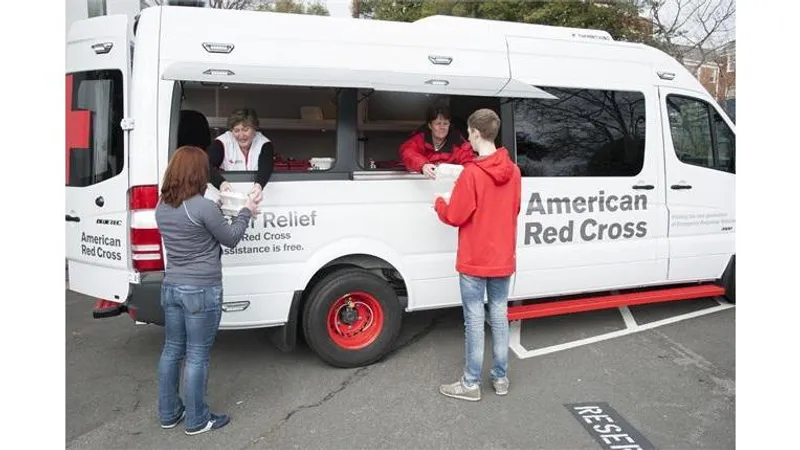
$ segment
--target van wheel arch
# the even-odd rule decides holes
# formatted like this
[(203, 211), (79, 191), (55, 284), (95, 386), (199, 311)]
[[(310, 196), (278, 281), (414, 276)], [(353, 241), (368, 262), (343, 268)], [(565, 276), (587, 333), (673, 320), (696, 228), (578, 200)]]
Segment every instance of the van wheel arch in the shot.
[(334, 271), (350, 268), (358, 268), (368, 271), (379, 273), (382, 278), (393, 287), (401, 301), (404, 309), (407, 305), (407, 287), (401, 272), (390, 262), (382, 258), (367, 254), (349, 254), (333, 259), (317, 270), (307, 283), (303, 291), (299, 307), (302, 312), (308, 297), (308, 294), (318, 282)]

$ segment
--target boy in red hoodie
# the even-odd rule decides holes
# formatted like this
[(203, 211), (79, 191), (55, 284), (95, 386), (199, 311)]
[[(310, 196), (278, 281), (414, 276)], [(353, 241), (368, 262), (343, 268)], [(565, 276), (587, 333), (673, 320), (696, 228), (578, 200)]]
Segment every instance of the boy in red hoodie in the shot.
[(510, 158), (506, 148), (496, 148), (494, 142), (500, 127), (500, 118), (491, 109), (479, 109), (468, 118), (468, 138), (478, 155), (474, 162), (467, 162), (452, 191), (449, 203), (439, 196), (435, 201), (435, 209), (441, 222), (459, 228), (456, 269), (460, 275), (460, 286), (465, 326), (465, 364), (461, 380), (440, 386), (440, 392), (446, 396), (473, 401), (481, 400), (480, 384), (484, 349), (484, 295), (488, 296), (489, 314), (493, 345), (493, 365), (490, 372), (490, 379), (497, 395), (507, 395), (509, 384), (507, 374), (509, 341), (507, 306), (510, 278), (516, 269), (516, 250), (517, 218), (520, 211), (521, 183), (520, 170)]

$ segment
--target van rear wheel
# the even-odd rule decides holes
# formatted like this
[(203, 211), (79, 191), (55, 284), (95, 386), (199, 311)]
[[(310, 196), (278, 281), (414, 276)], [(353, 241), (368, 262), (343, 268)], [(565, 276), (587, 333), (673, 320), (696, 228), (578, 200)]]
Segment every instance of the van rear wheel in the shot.
[(311, 289), (304, 309), (303, 330), (307, 343), (323, 361), (333, 366), (347, 368), (372, 364), (390, 351), (399, 334), (402, 323), (402, 309), (394, 291), (384, 279), (368, 271), (358, 268), (348, 268), (335, 271), (323, 278)]

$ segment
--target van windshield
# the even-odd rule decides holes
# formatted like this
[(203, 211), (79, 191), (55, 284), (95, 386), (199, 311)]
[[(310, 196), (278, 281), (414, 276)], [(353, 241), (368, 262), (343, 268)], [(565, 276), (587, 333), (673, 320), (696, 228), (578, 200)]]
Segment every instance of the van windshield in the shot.
[(122, 170), (124, 163), (124, 154), (123, 133), (120, 123), (123, 117), (123, 96), (122, 73), (118, 70), (99, 70), (66, 74), (66, 186), (79, 187), (94, 185), (118, 175)]

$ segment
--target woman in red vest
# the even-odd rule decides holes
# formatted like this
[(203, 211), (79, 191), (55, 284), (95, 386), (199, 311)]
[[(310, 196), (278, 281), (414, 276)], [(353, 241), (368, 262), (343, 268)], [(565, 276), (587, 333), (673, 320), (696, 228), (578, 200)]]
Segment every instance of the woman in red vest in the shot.
[(443, 104), (429, 106), (426, 116), (426, 124), (412, 134), (410, 138), (402, 144), (399, 151), (406, 169), (411, 172), (421, 173), (430, 178), (434, 178), (435, 166), (441, 163), (460, 164), (474, 160), (474, 152), (469, 142), (464, 139), (460, 132), (451, 125), (451, 115), (449, 107)]

